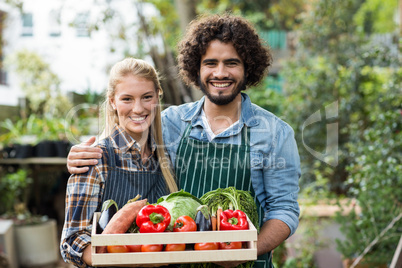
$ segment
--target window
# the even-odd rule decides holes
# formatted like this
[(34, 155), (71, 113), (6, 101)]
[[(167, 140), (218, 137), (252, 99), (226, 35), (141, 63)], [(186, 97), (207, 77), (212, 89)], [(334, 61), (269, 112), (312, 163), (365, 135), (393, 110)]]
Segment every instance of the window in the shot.
[(32, 13), (26, 13), (22, 14), (22, 31), (21, 35), (24, 36), (33, 36), (33, 17)]
[(84, 12), (86, 13), (81, 13), (77, 14), (75, 21), (76, 32), (76, 36), (79, 37), (88, 37), (89, 35), (89, 12)]
[(60, 10), (51, 10), (48, 17), (49, 36), (56, 37), (60, 36), (61, 35), (61, 31), (60, 12), (61, 14)]

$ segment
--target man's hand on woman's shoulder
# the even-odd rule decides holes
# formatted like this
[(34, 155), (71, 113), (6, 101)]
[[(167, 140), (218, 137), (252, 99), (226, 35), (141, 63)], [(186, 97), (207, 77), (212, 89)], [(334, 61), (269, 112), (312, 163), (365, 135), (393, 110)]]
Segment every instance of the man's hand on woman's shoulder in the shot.
[(72, 146), (69, 153), (67, 157), (67, 167), (70, 174), (79, 174), (87, 172), (89, 169), (88, 165), (89, 166), (98, 164), (98, 159), (102, 157), (102, 150), (99, 148), (91, 146), (96, 141), (96, 137), (94, 136), (89, 139), (83, 143)]

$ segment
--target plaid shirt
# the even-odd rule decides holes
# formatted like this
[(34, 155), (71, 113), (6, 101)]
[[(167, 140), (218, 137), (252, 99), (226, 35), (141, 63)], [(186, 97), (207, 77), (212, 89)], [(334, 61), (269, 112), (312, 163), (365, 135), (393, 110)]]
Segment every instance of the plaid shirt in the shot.
[[(102, 203), (102, 199), (104, 192), (104, 187), (109, 168), (107, 158), (115, 156), (109, 156), (103, 141), (96, 146), (103, 149), (102, 157), (95, 166), (91, 166), (88, 172), (81, 174), (75, 174), (70, 177), (68, 181), (66, 193), (66, 200), (65, 221), (62, 234), (60, 248), (64, 261), (71, 263), (78, 267), (86, 267), (85, 263), (81, 260), (83, 250), (91, 241), (91, 234), (92, 226), (91, 221), (95, 212), (100, 210)], [(129, 171), (144, 171), (155, 170), (157, 167), (157, 161), (155, 153), (156, 145), (152, 139), (152, 153), (145, 164), (142, 163), (140, 145), (123, 129), (116, 124), (112, 134), (106, 139), (110, 139), (114, 152), (119, 157), (116, 157), (116, 166)]]

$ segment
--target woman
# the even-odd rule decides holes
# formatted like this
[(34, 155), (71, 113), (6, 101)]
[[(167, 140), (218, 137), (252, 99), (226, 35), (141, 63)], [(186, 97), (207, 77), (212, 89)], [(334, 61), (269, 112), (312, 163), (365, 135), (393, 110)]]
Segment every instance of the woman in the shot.
[(155, 203), (159, 197), (178, 190), (172, 171), (169, 158), (163, 149), (162, 133), (161, 128), (160, 104), (159, 100), (162, 92), (157, 73), (153, 67), (142, 60), (128, 58), (112, 66), (105, 102), (106, 123), (104, 137), (97, 146), (102, 149), (102, 156), (97, 165), (91, 167), (86, 173), (73, 175), (69, 178), (66, 195), (66, 214), (60, 247), (63, 258), (66, 262), (70, 262), (79, 267), (84, 267), (91, 264), (91, 222), (94, 212), (99, 211), (103, 202), (108, 199), (114, 199), (120, 208), (130, 199), (139, 194), (151, 203)]

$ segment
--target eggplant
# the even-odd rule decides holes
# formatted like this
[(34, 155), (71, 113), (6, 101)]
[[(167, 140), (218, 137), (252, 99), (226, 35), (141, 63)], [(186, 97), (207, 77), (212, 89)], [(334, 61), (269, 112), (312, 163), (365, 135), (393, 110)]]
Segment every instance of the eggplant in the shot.
[(110, 220), (113, 216), (118, 210), (118, 206), (116, 202), (114, 200), (110, 199), (105, 201), (104, 201), (102, 205), (101, 214), (97, 224), (97, 234), (101, 234)]
[(210, 218), (209, 207), (206, 205), (202, 205), (197, 208), (197, 211), (195, 219), (195, 220), (197, 227), (197, 231), (211, 231), (212, 229), (211, 216)]

